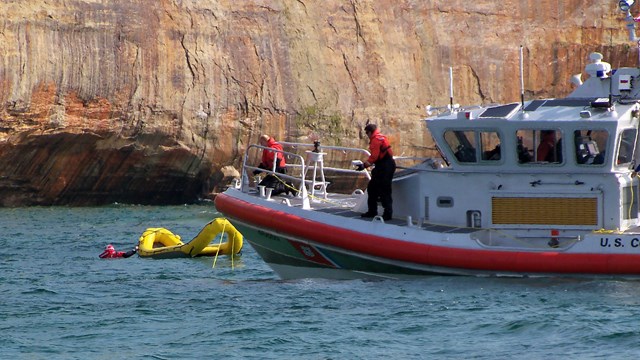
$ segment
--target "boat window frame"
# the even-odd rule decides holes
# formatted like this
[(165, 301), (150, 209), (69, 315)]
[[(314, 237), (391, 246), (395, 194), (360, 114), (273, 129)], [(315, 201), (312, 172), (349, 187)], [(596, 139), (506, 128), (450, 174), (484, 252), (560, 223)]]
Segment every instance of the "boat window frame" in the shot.
[[(517, 127), (515, 130), (514, 137), (516, 140), (515, 158), (517, 166), (532, 167), (558, 167), (563, 166), (566, 162), (566, 145), (563, 139), (565, 138), (563, 129), (559, 127), (550, 125), (546, 127), (535, 126), (537, 127)], [(559, 161), (548, 162), (535, 160), (540, 142), (539, 138), (542, 131), (547, 131), (552, 129), (556, 134), (554, 142), (554, 150), (557, 154), (556, 146), (560, 145), (560, 152)], [(528, 147), (524, 147), (524, 145), (520, 139), (519, 133), (520, 131), (532, 132), (531, 141), (533, 149), (532, 148), (532, 153), (526, 152), (527, 156), (531, 156), (531, 160), (522, 160), (522, 149), (528, 149)], [(558, 134), (560, 135), (558, 139)]]
[[(615, 162), (615, 166), (620, 167), (629, 167), (634, 161), (635, 150), (638, 137), (638, 133), (639, 133), (637, 128), (623, 128), (620, 132), (616, 140)], [(634, 136), (633, 141), (629, 142), (631, 143), (630, 159), (625, 162), (620, 162), (620, 152), (622, 145), (624, 134), (630, 131), (635, 132)]]
[[(478, 140), (478, 144), (480, 148), (479, 154), (480, 162), (495, 164), (501, 162), (504, 156), (503, 152), (502, 140), (501, 133), (497, 130), (486, 130), (482, 129), (477, 131)], [(485, 142), (482, 136), (484, 134), (496, 134), (498, 142), (496, 145), (490, 146), (490, 149), (484, 149)], [(485, 160), (485, 156), (490, 157)], [(499, 157), (495, 158), (496, 154)]]
[[(574, 159), (577, 166), (586, 167), (602, 167), (606, 165), (608, 160), (607, 150), (610, 146), (611, 140), (611, 132), (607, 129), (603, 127), (592, 127), (588, 128), (582, 128), (574, 130), (573, 142), (573, 153), (575, 157)], [(581, 133), (580, 138), (589, 137), (595, 142), (598, 148), (598, 155), (595, 156), (590, 164), (588, 160), (585, 162), (579, 162), (580, 158), (579, 154), (578, 143), (575, 141), (579, 138), (575, 136), (575, 131), (587, 132), (584, 137)], [(603, 147), (597, 140), (593, 140), (598, 137), (595, 134), (592, 138), (592, 132), (601, 132), (606, 134), (606, 140)], [(603, 162), (595, 162), (599, 155)]]
[[(478, 165), (496, 165), (504, 163), (504, 152), (503, 148), (504, 138), (503, 133), (496, 127), (487, 128), (463, 127), (447, 128), (442, 133), (442, 138), (447, 147), (447, 151), (451, 154), (453, 159), (457, 164), (464, 165), (469, 165), (473, 164)], [(465, 149), (454, 149), (448, 139), (447, 134), (452, 132), (473, 133), (473, 142), (471, 143), (474, 157), (474, 161), (461, 161), (456, 154), (459, 151)], [(499, 143), (489, 149), (490, 150), (484, 150), (483, 136), (481, 135), (487, 133), (495, 134)], [(487, 159), (484, 158), (485, 152), (489, 153), (495, 150), (499, 145), (499, 158)], [(459, 138), (457, 134), (455, 138)]]

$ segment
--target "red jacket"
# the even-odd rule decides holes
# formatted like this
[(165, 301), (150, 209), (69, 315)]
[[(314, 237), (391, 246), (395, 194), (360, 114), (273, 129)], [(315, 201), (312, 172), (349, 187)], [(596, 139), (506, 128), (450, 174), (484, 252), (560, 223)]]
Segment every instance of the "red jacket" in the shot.
[[(277, 155), (278, 162), (277, 167), (284, 168), (286, 164), (283, 153), (279, 153), (271, 151), (264, 149), (262, 155), (261, 165), (263, 165), (263, 168), (269, 170), (273, 170), (274, 159)], [(283, 146), (272, 138), (270, 138), (267, 143), (267, 147), (277, 150), (283, 150)]]
[(98, 256), (101, 258), (120, 258), (124, 256), (124, 252), (120, 251), (112, 250), (106, 250)]
[(371, 154), (367, 160), (365, 165), (369, 166), (382, 159), (388, 155), (393, 156), (390, 144), (386, 136), (382, 135), (377, 128), (370, 137), (369, 150)]
[(113, 250), (106, 249), (98, 256), (103, 259), (116, 258), (127, 258), (133, 255), (137, 252), (135, 249), (126, 252)]

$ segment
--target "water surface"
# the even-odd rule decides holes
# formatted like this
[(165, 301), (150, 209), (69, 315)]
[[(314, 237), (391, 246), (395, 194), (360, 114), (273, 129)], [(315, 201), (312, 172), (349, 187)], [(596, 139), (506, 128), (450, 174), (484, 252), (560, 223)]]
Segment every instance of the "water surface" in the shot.
[(0, 209), (0, 359), (201, 359), (205, 358), (258, 359), (506, 359), (515, 357), (526, 359), (632, 359), (640, 355), (640, 282), (607, 280), (511, 279), (456, 277), (432, 277), (409, 281), (386, 281), (280, 280), (247, 244), (240, 259), (219, 258), (214, 269), (212, 258), (152, 260), (138, 258), (103, 260), (97, 257), (108, 242), (120, 250), (130, 250), (147, 227), (165, 227), (189, 241), (209, 221), (219, 215), (211, 205), (160, 207), (114, 205), (94, 208), (34, 208)]

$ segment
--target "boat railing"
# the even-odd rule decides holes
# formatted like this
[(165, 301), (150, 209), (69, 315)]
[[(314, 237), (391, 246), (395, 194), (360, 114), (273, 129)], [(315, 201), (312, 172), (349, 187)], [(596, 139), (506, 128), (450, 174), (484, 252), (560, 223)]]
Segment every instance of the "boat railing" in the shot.
[[(417, 165), (426, 161), (437, 161), (439, 158), (429, 157), (425, 157), (405, 156), (402, 155), (398, 156), (394, 156), (394, 161), (395, 160), (399, 169), (408, 169), (413, 168)], [(338, 146), (323, 146), (319, 149), (323, 152), (341, 152), (345, 154), (349, 153), (353, 154), (355, 158), (360, 159), (368, 158), (371, 154), (368, 150), (363, 149)], [(312, 144), (286, 142), (281, 142), (282, 145), (295, 149), (314, 149), (316, 145)], [(325, 170), (329, 170), (339, 172), (354, 173), (353, 169), (325, 167)], [(365, 174), (370, 180), (370, 173), (365, 172)], [(439, 163), (438, 166), (434, 165), (433, 168), (442, 167)], [(355, 165), (352, 161), (349, 165)]]
[[(248, 187), (250, 182), (248, 173), (252, 173), (257, 170), (267, 174), (271, 174), (290, 181), (299, 180), (299, 177), (289, 175), (276, 172), (277, 161), (274, 161), (271, 169), (264, 169), (256, 165), (252, 165), (249, 158), (250, 158), (253, 151), (266, 151), (274, 153), (274, 158), (277, 158), (277, 153), (281, 153), (287, 157), (287, 161), (295, 160), (300, 162), (304, 167), (304, 160), (301, 155), (291, 153), (255, 144), (248, 146), (243, 163), (243, 172), (242, 191), (246, 192), (250, 189)], [(291, 166), (288, 163), (287, 167)]]
[[(281, 142), (282, 145), (293, 150), (302, 150), (306, 151), (326, 153), (330, 163), (335, 162), (330, 160), (334, 158), (333, 153), (341, 153), (344, 157), (348, 154), (353, 154), (348, 165), (350, 168), (343, 167), (323, 166), (324, 170), (326, 171), (338, 173), (347, 173), (351, 174), (358, 173), (358, 171), (354, 170), (354, 161), (358, 162), (356, 159), (368, 158), (370, 156), (370, 152), (364, 149), (336, 146), (322, 146), (318, 148), (315, 144), (287, 142)], [(369, 180), (371, 175), (367, 172), (363, 172)], [(292, 168), (300, 167), (300, 164), (293, 164)]]
[[(319, 149), (313, 144), (279, 142), (286, 150), (279, 150), (255, 144), (250, 145), (247, 149), (243, 162), (242, 183), (242, 192), (249, 192), (251, 185), (250, 174), (257, 170), (265, 174), (271, 174), (284, 181), (292, 182), (301, 193), (303, 184), (308, 192), (311, 186), (318, 185), (317, 179), (312, 179), (313, 176), (320, 177), (319, 170), (323, 171), (322, 175), (329, 174), (325, 182), (324, 189), (330, 182), (331, 175), (343, 174), (359, 177), (363, 176), (370, 180), (370, 175), (368, 171), (357, 171), (354, 165), (358, 160), (370, 156), (367, 150), (337, 146), (323, 146)], [(276, 172), (276, 161), (270, 169), (263, 169), (258, 166), (263, 151), (273, 152), (275, 154), (280, 153), (285, 155), (287, 174)], [(319, 163), (313, 160), (312, 153), (321, 153), (322, 168), (320, 170)], [(253, 187), (257, 186), (257, 180), (254, 180)], [(317, 171), (308, 171), (313, 169)]]

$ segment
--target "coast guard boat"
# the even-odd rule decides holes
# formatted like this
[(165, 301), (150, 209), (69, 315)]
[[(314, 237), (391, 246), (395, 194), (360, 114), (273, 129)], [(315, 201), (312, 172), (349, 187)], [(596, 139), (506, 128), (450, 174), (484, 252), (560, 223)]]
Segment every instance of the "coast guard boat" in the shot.
[[(541, 277), (548, 276), (637, 278), (640, 274), (639, 180), (636, 168), (639, 154), (638, 129), (640, 122), (640, 68), (611, 69), (599, 53), (592, 53), (585, 71), (589, 78), (565, 98), (532, 100), (495, 106), (458, 107), (452, 104), (444, 108), (430, 109), (425, 122), (442, 156), (402, 166), (406, 159), (398, 158), (399, 168), (393, 180), (393, 220), (360, 218), (367, 194), (357, 190), (348, 195), (328, 192), (335, 182), (368, 174), (352, 170), (351, 160), (365, 159), (367, 151), (339, 147), (284, 143), (288, 166), (288, 174), (264, 171), (296, 186), (297, 195), (271, 196), (270, 190), (256, 186), (248, 174), (257, 169), (255, 160), (264, 148), (258, 145), (248, 146), (243, 167), (243, 180), (215, 198), (215, 205), (242, 233), (259, 255), (284, 279), (312, 277), (333, 278), (401, 278), (436, 274), (486, 276)], [(632, 5), (634, 1), (622, 0), (620, 5)]]

